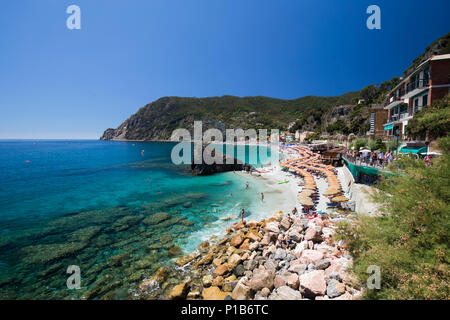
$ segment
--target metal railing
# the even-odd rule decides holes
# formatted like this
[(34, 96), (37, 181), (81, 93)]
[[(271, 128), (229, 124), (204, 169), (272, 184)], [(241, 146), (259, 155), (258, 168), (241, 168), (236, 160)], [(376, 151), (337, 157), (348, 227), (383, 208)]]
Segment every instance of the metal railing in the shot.
[(416, 89), (419, 89), (427, 87), (429, 84), (429, 79), (417, 79), (414, 81), (410, 81), (412, 82), (407, 83), (405, 92), (404, 94), (408, 93)]

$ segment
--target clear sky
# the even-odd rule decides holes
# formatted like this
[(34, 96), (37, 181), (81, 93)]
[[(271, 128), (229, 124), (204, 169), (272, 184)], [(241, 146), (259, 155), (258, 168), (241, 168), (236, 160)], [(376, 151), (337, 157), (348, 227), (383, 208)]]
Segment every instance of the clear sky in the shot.
[[(289, 99), (309, 95), (337, 95), (398, 76), (433, 41), (450, 31), (450, 1), (418, 0), (338, 0), (89, 0), (2, 0), (0, 12), (0, 138), (98, 138), (106, 128), (117, 126), (144, 105), (163, 96), (192, 96), (196, 97), (230, 95), (245, 96), (261, 95)], [(66, 26), (66, 7), (76, 3), (81, 9), (81, 30), (69, 30)], [(381, 30), (366, 29), (366, 8), (373, 3), (381, 7)]]

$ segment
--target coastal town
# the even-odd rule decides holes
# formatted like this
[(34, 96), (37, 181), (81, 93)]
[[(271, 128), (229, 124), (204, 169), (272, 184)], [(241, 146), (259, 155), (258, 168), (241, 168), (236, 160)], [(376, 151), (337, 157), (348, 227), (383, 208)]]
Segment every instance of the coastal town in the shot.
[(275, 211), (272, 216), (256, 221), (244, 218), (244, 208), (240, 216), (224, 217), (223, 220), (234, 220), (226, 230), (224, 236), (215, 235), (200, 244), (195, 251), (174, 259), (172, 266), (162, 267), (150, 278), (140, 283), (136, 290), (136, 297), (149, 299), (262, 300), (295, 300), (304, 299), (327, 300), (345, 300), (360, 299), (367, 288), (352, 275), (353, 256), (348, 252), (346, 242), (335, 236), (340, 222), (355, 223), (357, 215), (378, 216), (384, 214), (372, 197), (379, 192), (376, 187), (377, 182), (394, 174), (390, 171), (391, 165), (398, 160), (406, 158), (422, 161), (428, 166), (432, 166), (433, 159), (442, 155), (441, 151), (428, 135), (421, 142), (408, 137), (406, 127), (416, 113), (446, 96), (450, 83), (441, 76), (450, 72), (450, 54), (431, 57), (421, 64), (387, 94), (383, 105), (371, 105), (370, 129), (365, 137), (326, 134), (316, 135), (312, 132), (282, 132), (280, 136), (282, 160), (257, 169), (247, 165), (243, 171), (235, 173), (264, 179), (272, 183), (285, 184), (296, 198), (292, 211)]
[[(353, 306), (384, 300), (450, 300), (450, 20), (450, 1), (397, 0), (368, 5), (357, 1), (132, 1), (82, 1), (70, 5), (51, 0), (26, 1), (26, 6), (16, 1), (5, 1), (2, 19), (5, 44), (0, 51), (1, 71), (0, 174), (0, 302), (13, 301), (12, 310), (17, 311), (17, 301), (41, 300), (77, 301), (81, 305), (100, 304), (117, 316), (119, 310), (131, 314), (140, 307), (145, 311), (172, 319), (252, 317), (263, 318), (306, 317), (310, 307), (313, 316), (357, 315)], [(320, 308), (320, 304), (333, 304), (338, 308)], [(81, 317), (88, 314), (76, 307)], [(409, 303), (405, 309), (415, 314)]]

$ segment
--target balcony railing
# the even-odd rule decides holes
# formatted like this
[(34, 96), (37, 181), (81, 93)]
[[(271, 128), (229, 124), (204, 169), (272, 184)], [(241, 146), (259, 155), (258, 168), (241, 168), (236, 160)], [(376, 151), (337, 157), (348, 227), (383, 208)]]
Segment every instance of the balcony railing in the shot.
[(402, 112), (402, 113), (391, 115), (391, 116), (388, 122), (394, 122), (405, 118), (409, 116), (409, 113), (407, 112)]
[(419, 89), (427, 87), (429, 84), (429, 80), (427, 79), (417, 79), (417, 80), (409, 82), (406, 86), (405, 92), (404, 94), (408, 93), (416, 89)]

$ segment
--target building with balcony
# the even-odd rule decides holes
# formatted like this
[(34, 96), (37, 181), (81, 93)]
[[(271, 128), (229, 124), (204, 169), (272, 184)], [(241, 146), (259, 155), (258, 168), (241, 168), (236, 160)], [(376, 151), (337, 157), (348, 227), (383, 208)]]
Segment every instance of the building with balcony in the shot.
[(401, 138), (406, 138), (405, 132), (408, 122), (414, 115), (414, 113), (420, 110), (424, 107), (431, 105), (434, 101), (442, 98), (450, 92), (450, 53), (443, 55), (436, 55), (428, 59), (422, 63), (412, 72), (408, 75), (388, 94), (387, 101), (384, 108), (388, 112), (386, 122), (384, 125), (384, 130), (385, 136), (398, 136)]
[(375, 105), (375, 104), (371, 106), (370, 111), (370, 127), (369, 134), (371, 138), (375, 138), (382, 137), (384, 134), (384, 124), (386, 123), (388, 115), (388, 111), (384, 109), (384, 105)]

